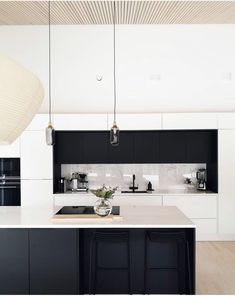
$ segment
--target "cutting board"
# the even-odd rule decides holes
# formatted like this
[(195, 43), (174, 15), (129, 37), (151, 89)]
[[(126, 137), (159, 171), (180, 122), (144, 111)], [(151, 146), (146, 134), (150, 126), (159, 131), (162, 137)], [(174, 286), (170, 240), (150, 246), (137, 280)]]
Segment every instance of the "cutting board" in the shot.
[(105, 217), (101, 217), (95, 214), (61, 214), (59, 215), (55, 215), (51, 218), (54, 220), (67, 220), (71, 219), (86, 220), (86, 221), (89, 220), (95, 221), (96, 220), (101, 222), (102, 221), (122, 221), (123, 219), (123, 217), (118, 215), (119, 216), (114, 215), (110, 215)]

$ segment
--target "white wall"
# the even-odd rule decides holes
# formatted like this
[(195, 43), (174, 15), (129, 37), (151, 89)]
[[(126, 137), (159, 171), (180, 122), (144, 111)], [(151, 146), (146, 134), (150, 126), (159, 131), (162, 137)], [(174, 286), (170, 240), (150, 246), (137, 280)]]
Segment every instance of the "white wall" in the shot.
[[(131, 113), (185, 111), (235, 111), (235, 25), (180, 25), (132, 26), (117, 26), (117, 76), (118, 98), (118, 112), (123, 113), (127, 112)], [(57, 113), (100, 113), (111, 112), (113, 96), (112, 87), (112, 26), (52, 26), (52, 80), (53, 110)], [(48, 28), (44, 26), (0, 26), (0, 51), (5, 53), (23, 63), (39, 76), (47, 89), (48, 74), (47, 70)], [(40, 111), (44, 113), (47, 109), (47, 101), (45, 100)], [(103, 79), (100, 83), (96, 79), (96, 75), (102, 75)]]

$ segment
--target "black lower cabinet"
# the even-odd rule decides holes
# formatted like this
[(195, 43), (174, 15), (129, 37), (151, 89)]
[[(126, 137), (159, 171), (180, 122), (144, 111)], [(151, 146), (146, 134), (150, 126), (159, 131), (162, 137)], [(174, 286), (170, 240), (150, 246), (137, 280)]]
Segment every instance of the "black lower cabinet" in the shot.
[(32, 229), (29, 234), (30, 240), (30, 294), (77, 294), (77, 263), (77, 233), (75, 229)]
[(0, 229), (0, 295), (13, 294), (29, 294), (29, 272), (28, 268), (29, 264), (28, 255), (29, 250), (28, 247), (28, 231), (24, 229)]
[(195, 229), (189, 229), (67, 229), (0, 229), (0, 294), (34, 294), (38, 295), (73, 294), (195, 294)]

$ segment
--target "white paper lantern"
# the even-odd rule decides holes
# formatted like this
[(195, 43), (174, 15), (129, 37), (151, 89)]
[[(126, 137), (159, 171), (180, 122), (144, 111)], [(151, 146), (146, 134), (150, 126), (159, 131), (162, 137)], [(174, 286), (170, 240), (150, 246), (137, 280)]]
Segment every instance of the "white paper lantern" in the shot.
[(31, 121), (38, 110), (44, 98), (44, 90), (41, 82), (34, 74), (19, 64), (0, 53), (0, 144), (10, 144), (18, 137)]

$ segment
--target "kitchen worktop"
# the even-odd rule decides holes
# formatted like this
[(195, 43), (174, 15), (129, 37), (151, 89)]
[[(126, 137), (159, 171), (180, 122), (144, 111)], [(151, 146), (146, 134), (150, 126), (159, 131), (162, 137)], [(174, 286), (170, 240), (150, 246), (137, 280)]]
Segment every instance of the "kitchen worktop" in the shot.
[[(158, 189), (151, 192), (143, 192), (139, 193), (134, 192), (134, 193), (130, 191), (130, 192), (121, 193), (121, 191), (117, 191), (115, 194), (115, 197), (124, 196), (138, 196), (142, 195), (147, 196), (152, 196), (157, 195), (155, 196), (164, 195), (208, 195), (212, 194), (213, 195), (218, 194), (216, 193), (208, 190), (204, 191), (205, 190), (187, 189)], [(72, 195), (80, 195), (95, 196), (90, 192), (76, 192), (68, 191), (65, 193), (56, 193), (53, 195), (67, 195), (65, 194)]]
[(13, 207), (8, 207), (2, 206), (0, 209), (0, 228), (195, 228), (194, 223), (188, 218), (175, 206), (121, 206), (120, 211), (120, 215), (124, 218), (121, 220), (110, 220), (100, 218), (98, 219), (57, 219), (59, 220), (52, 219), (53, 215), (61, 208), (56, 206), (54, 209), (46, 208), (41, 208), (33, 207), (35, 208)]

